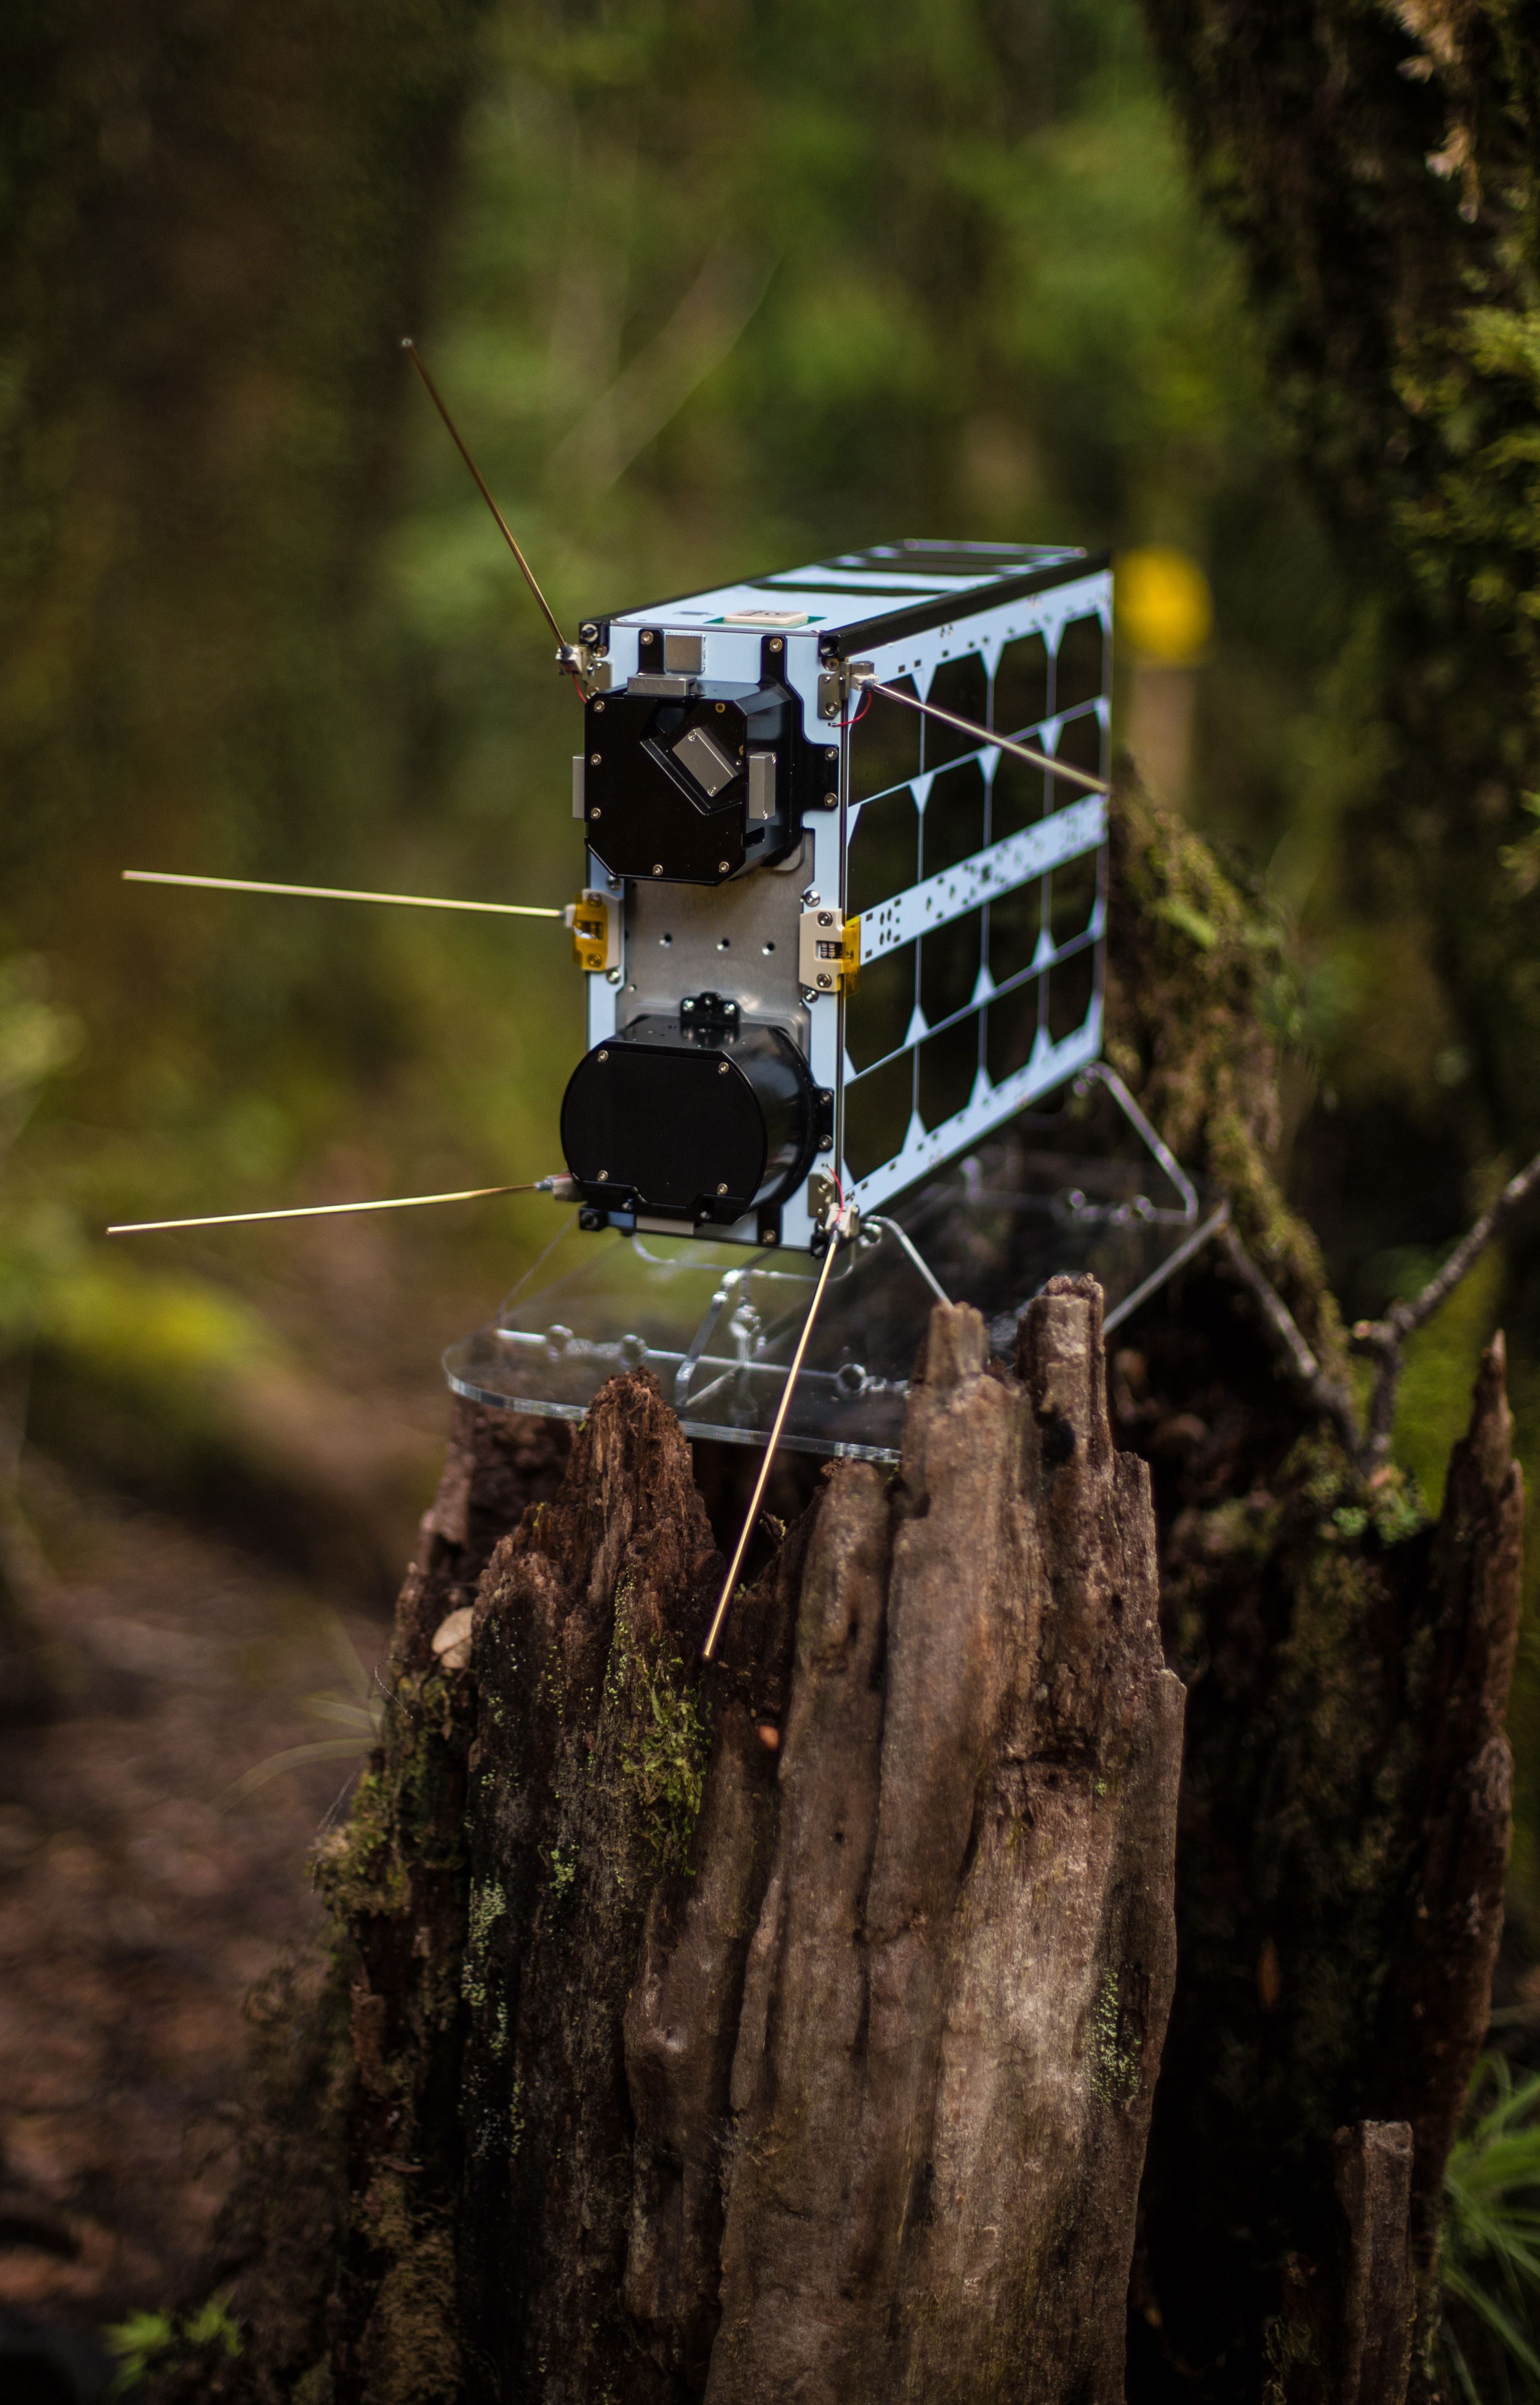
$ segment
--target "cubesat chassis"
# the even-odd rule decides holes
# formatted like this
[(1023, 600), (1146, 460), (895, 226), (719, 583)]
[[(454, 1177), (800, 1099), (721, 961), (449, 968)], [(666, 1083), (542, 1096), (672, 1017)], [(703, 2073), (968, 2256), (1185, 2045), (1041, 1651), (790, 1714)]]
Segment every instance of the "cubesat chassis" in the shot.
[[(1108, 560), (1066, 548), (906, 541), (590, 622), (583, 626), (584, 749), (573, 761), (573, 808), (588, 846), (588, 882), (568, 915), (588, 989), (588, 1045), (563, 1098), (562, 1140), (581, 1232), (612, 1231), (609, 1245), (512, 1295), (497, 1320), (445, 1357), (450, 1384), (479, 1399), (576, 1417), (616, 1368), (651, 1365), (693, 1433), (763, 1443), (778, 1415), (781, 1441), (814, 1451), (893, 1457), (917, 1332), (934, 1295), (959, 1287), (1003, 1324), (1053, 1266), (1095, 1267), (1121, 1316), (1208, 1234), (1214, 1217), (1101, 1062), (1108, 827), (1107, 773), (1112, 579)], [(982, 1176), (977, 1147), (1043, 1096), (1091, 1078), (1117, 1100), (1138, 1140), (1133, 1166), (1071, 1158), (1045, 1138), (1003, 1196)], [(817, 1342), (803, 1358), (813, 1261), (857, 1227)], [(1036, 1216), (1036, 1246), (1001, 1236), (1001, 1206)], [(1034, 767), (994, 738), (1018, 740), (1064, 770)]]

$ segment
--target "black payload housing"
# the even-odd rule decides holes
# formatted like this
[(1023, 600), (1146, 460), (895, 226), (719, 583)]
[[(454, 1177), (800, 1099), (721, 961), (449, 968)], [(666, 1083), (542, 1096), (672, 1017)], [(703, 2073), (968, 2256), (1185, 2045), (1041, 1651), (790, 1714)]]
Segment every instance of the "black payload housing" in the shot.
[(585, 709), (584, 813), (589, 849), (613, 878), (711, 885), (785, 857), (799, 837), (804, 809), (837, 806), (838, 749), (805, 740), (801, 698), (773, 673), (755, 685), (709, 682), (693, 673), (664, 670), (657, 646), (639, 646), (644, 667), (623, 687), (592, 696)]
[(746, 1023), (736, 1004), (707, 992), (682, 1001), (679, 1016), (644, 1015), (584, 1057), (569, 1080), (561, 1112), (563, 1151), (584, 1201), (593, 1208), (725, 1227), (777, 1203), (810, 1163), (828, 1113), (796, 1047), (774, 1026)]

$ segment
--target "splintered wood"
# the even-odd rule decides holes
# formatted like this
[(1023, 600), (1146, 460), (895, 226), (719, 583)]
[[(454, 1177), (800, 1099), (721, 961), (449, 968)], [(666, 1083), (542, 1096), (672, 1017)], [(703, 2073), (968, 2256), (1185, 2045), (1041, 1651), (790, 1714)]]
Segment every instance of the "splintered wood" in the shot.
[[(1059, 1280), (1029, 1310), (1015, 1373), (988, 1360), (982, 1321), (964, 1306), (933, 1312), (897, 1479), (870, 1464), (841, 1463), (730, 1621), (721, 1660), (701, 1673), (697, 1650), (721, 1573), (679, 1426), (645, 1377), (616, 1380), (576, 1441), (565, 1485), (498, 1546), (480, 1582), (472, 1666), (475, 1725), (467, 1772), (470, 1860), (464, 1951), (463, 2174), (441, 2212), (453, 2224), (464, 2392), (554, 2400), (807, 2400), (1122, 2398), (1123, 2326), (1140, 2172), (1174, 1971), (1172, 1878), (1183, 1689), (1161, 1664), (1148, 1471), (1111, 1445), (1103, 1390), (1099, 1294), (1089, 1281)], [(386, 2396), (393, 2341), (376, 2307), (348, 2353)], [(420, 2187), (404, 2201), (419, 2247), (444, 2225)]]
[(711, 2405), (784, 2398), (1120, 2398), (1123, 2314), (1148, 2114), (1174, 1970), (1171, 1887), (1183, 1691), (1160, 1663), (1153, 1526), (1143, 1464), (1113, 1452), (1104, 1413), (1099, 1300), (1051, 1289), (1028, 1314), (1019, 1382), (989, 1371), (980, 1322), (965, 1308), (935, 1311), (895, 1494), (864, 1464), (833, 1472), (804, 1573), (775, 1844), (750, 1943), (733, 2051), (721, 2314), (706, 2394)]

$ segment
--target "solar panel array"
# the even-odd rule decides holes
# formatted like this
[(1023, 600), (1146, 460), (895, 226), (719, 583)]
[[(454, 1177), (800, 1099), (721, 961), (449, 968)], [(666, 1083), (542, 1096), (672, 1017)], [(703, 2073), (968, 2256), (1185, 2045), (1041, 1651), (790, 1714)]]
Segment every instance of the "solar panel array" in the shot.
[[(861, 974), (845, 1010), (844, 1175), (864, 1208), (871, 1208), (1099, 1054), (1106, 903), (1106, 802), (1019, 760), (891, 703), (874, 698), (850, 733), (848, 840), (845, 911), (861, 917)], [(1104, 778), (1108, 760), (1109, 648), (1106, 604), (1088, 610), (1083, 585), (1075, 616), (939, 660), (895, 682), (917, 696)]]

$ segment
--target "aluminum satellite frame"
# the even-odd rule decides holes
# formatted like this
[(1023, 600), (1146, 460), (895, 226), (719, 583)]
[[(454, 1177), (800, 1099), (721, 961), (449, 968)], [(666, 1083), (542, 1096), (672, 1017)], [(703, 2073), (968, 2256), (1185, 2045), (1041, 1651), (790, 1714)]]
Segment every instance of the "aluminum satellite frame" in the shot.
[(577, 1210), (494, 1320), (444, 1356), (449, 1385), (482, 1403), (577, 1420), (617, 1371), (651, 1368), (690, 1435), (764, 1447), (760, 1478), (706, 1650), (714, 1646), (777, 1447), (895, 1461), (915, 1348), (934, 1299), (975, 1302), (1003, 1345), (1023, 1305), (1055, 1270), (1091, 1269), (1117, 1324), (1223, 1223), (1224, 1204), (1188, 1179), (1101, 1055), (1107, 915), (1111, 562), (1067, 547), (907, 539), (586, 622), (569, 645), (413, 345), (409, 352), (557, 640), (557, 663), (583, 697), (583, 747), (572, 763), (572, 812), (585, 833), (587, 879), (567, 910), (130, 870), (141, 881), (565, 920), (587, 990), (588, 1048), (569, 1077), (560, 1116), (565, 1171), (519, 1187), (122, 1226), (114, 1234), (545, 1190)]

